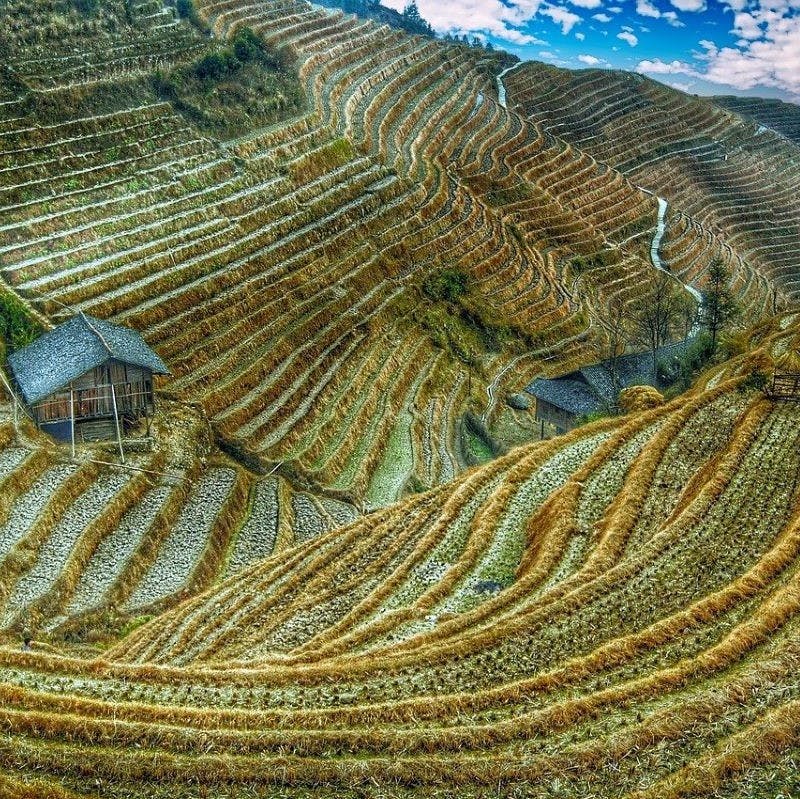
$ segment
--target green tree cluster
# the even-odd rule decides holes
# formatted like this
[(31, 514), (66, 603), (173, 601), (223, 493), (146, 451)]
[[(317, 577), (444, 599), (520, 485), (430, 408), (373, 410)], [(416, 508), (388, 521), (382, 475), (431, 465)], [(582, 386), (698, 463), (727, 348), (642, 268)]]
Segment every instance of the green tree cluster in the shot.
[(220, 80), (236, 72), (245, 64), (249, 62), (261, 61), (271, 67), (279, 67), (283, 66), (273, 54), (269, 52), (256, 34), (249, 28), (242, 28), (237, 33), (229, 48), (208, 54), (195, 63), (194, 70), (197, 77), (201, 80)]
[(422, 286), (424, 292), (432, 301), (443, 301), (454, 302), (467, 293), (469, 285), (467, 275), (457, 269), (447, 269), (434, 273), (424, 279)]
[(33, 318), (27, 306), (16, 297), (8, 293), (0, 291), (0, 342), (8, 352), (25, 346), (30, 343), (41, 334), (42, 329), (38, 322)]
[(95, 13), (98, 9), (100, 4), (99, 0), (71, 0), (71, 5), (81, 13), (87, 15)]

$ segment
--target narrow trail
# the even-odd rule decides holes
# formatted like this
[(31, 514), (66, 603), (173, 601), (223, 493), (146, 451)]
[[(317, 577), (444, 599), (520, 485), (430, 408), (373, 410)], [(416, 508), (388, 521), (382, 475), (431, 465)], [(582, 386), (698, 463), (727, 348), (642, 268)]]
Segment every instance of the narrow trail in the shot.
[(498, 103), (502, 108), (507, 109), (507, 95), (505, 86), (503, 81), (503, 77), (510, 72), (519, 67), (525, 62), (520, 61), (509, 67), (508, 67), (498, 74), (496, 78), (498, 91)]
[(495, 393), (503, 376), (519, 362), (523, 357), (528, 357), (528, 353), (514, 357), (501, 371), (496, 374), (492, 381), (487, 385), (486, 390), (488, 401), (487, 405), (481, 416), (481, 421), (486, 423), (489, 415), (495, 404)]
[[(651, 244), (650, 252), (651, 260), (655, 268), (673, 277), (675, 277), (663, 264), (660, 258), (660, 245), (666, 230), (666, 215), (668, 208), (668, 202), (663, 198), (656, 196), (658, 204), (658, 213), (656, 229)], [(689, 284), (681, 283), (685, 289), (698, 303), (702, 302), (702, 293)], [(646, 192), (652, 194), (648, 189), (641, 189)]]

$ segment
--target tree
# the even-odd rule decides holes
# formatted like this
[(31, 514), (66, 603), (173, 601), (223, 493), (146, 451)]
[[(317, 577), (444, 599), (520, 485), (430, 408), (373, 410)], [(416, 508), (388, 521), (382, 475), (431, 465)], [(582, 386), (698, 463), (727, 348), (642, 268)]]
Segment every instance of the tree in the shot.
[(703, 298), (700, 311), (700, 317), (703, 324), (711, 336), (711, 344), (712, 352), (716, 351), (718, 335), (739, 313), (737, 304), (729, 288), (730, 274), (720, 258), (715, 258), (710, 265), (708, 280), (702, 294)]
[(607, 311), (603, 314), (597, 317), (597, 321), (603, 332), (603, 337), (594, 346), (598, 362), (602, 362), (606, 367), (612, 386), (612, 406), (608, 409), (613, 412), (618, 412), (617, 402), (621, 387), (619, 364), (620, 358), (624, 355), (629, 338), (628, 317), (623, 303), (615, 299), (610, 302)]
[(628, 316), (630, 328), (634, 338), (648, 347), (652, 354), (652, 367), (653, 383), (657, 382), (657, 370), (658, 350), (669, 338), (671, 330), (676, 326), (679, 320), (682, 299), (680, 295), (681, 289), (667, 272), (657, 271), (643, 288), (641, 296), (632, 306)]
[(416, 1), (412, 0), (403, 10), (403, 16), (406, 20), (408, 22), (415, 25), (424, 24), (424, 21), (419, 11)]

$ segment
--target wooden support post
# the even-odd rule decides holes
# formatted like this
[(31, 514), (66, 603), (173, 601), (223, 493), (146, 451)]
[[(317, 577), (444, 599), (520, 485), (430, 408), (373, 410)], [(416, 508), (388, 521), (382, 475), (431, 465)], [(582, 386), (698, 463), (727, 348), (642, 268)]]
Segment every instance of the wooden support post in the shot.
[(544, 419), (542, 419), (541, 422), (540, 436), (540, 440), (544, 440)]
[(110, 383), (113, 410), (118, 444), (120, 453), (121, 461), (124, 465), (125, 459), (121, 436), (119, 420), (117, 409), (116, 397), (114, 385)]
[(74, 459), (76, 455), (75, 436), (75, 419), (74, 396), (74, 391), (71, 385), (70, 390), (70, 408), (71, 430), (71, 450), (72, 458)]

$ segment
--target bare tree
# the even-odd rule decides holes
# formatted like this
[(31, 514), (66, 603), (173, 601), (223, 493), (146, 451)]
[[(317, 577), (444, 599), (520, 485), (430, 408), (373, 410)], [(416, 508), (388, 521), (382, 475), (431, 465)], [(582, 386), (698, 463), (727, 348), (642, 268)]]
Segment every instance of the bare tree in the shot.
[(677, 325), (680, 318), (682, 300), (680, 296), (681, 289), (668, 273), (657, 271), (642, 287), (641, 295), (630, 307), (628, 316), (631, 333), (635, 340), (646, 345), (652, 353), (652, 367), (653, 383), (657, 382), (657, 367), (658, 349), (669, 340), (670, 333)]
[(603, 314), (597, 316), (596, 320), (603, 332), (603, 338), (597, 340), (594, 346), (598, 361), (604, 363), (608, 372), (612, 387), (612, 411), (617, 412), (617, 400), (621, 387), (619, 368), (619, 360), (625, 353), (629, 340), (629, 320), (623, 303), (617, 299), (613, 299)]

